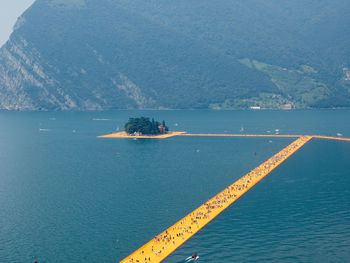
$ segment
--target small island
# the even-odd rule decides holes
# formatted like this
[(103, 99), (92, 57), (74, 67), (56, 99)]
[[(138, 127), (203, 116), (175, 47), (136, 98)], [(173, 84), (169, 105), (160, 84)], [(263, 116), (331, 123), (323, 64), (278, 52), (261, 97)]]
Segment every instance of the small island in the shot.
[(169, 129), (166, 125), (164, 119), (162, 122), (156, 121), (152, 118), (152, 120), (147, 117), (139, 117), (137, 118), (129, 118), (129, 121), (124, 125), (125, 131), (99, 136), (97, 137), (104, 138), (135, 138), (133, 139), (140, 138), (168, 138), (173, 136), (185, 134), (185, 132), (177, 131), (179, 132), (173, 131), (169, 131)]
[(167, 134), (169, 130), (169, 128), (165, 125), (165, 121), (163, 119), (162, 123), (155, 121), (152, 117), (151, 121), (150, 118), (146, 117), (140, 117), (138, 118), (130, 118), (129, 120), (125, 125), (125, 132), (130, 135), (138, 136), (147, 135), (156, 135)]

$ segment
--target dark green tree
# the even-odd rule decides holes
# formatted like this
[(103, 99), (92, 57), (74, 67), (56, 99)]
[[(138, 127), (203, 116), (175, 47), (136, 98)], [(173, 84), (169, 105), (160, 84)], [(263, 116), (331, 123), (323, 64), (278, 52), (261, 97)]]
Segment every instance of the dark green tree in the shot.
[[(149, 135), (156, 135), (161, 133), (158, 127), (162, 124), (160, 122), (156, 121), (152, 118), (151, 122), (148, 117), (140, 117), (138, 118), (130, 118), (128, 122), (125, 125), (125, 130), (128, 134), (132, 134), (136, 132), (141, 132), (142, 134)], [(163, 127), (164, 125), (166, 131), (168, 131), (169, 130), (167, 126), (165, 126), (165, 121), (163, 121)]]
[(168, 132), (169, 130), (169, 129), (166, 125), (164, 119), (162, 122), (163, 127), (165, 127), (165, 131)]

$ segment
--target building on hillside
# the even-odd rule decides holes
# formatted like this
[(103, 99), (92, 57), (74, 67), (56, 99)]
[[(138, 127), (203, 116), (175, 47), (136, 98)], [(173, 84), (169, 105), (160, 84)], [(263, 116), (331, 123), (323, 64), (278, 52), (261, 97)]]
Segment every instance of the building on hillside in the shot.
[(250, 109), (255, 110), (259, 110), (262, 108), (259, 106), (251, 106)]
[(292, 104), (291, 103), (287, 103), (285, 104), (280, 106), (280, 109), (285, 110), (291, 110), (292, 108)]

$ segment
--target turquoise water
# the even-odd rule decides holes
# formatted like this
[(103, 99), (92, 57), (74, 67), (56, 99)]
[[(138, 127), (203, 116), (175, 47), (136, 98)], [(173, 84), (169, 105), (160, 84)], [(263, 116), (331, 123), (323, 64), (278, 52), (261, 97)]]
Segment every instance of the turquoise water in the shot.
[[(253, 168), (291, 142), (292, 139), (191, 137), (175, 137), (164, 140), (100, 139), (95, 136), (121, 129), (129, 117), (145, 115), (161, 120), (165, 119), (172, 130), (184, 130), (195, 133), (239, 133), (242, 126), (245, 133), (265, 133), (279, 128), (281, 133), (318, 134), (334, 136), (338, 133), (350, 138), (350, 110), (325, 111), (168, 111), (66, 112), (0, 112), (0, 262), (69, 262), (117, 262)], [(350, 260), (350, 143), (314, 139), (279, 167), (171, 255), (165, 262), (183, 262), (184, 258), (196, 252), (200, 255), (199, 262), (346, 262)]]

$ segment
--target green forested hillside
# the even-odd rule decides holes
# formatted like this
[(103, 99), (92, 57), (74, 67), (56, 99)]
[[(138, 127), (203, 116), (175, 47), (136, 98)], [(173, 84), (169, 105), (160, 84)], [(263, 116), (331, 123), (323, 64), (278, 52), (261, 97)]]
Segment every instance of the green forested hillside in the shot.
[(170, 0), (136, 0), (132, 1), (112, 0), (37, 0), (19, 19), (11, 38), (0, 50), (0, 107), (8, 109), (53, 109), (58, 110), (81, 109), (174, 108), (247, 108), (251, 106), (278, 108), (288, 104), (295, 108), (326, 107), (341, 107), (350, 105), (349, 81), (346, 77), (350, 57), (349, 6), (346, 0), (322, 1), (311, 0), (301, 1), (253, 0), (220, 1)]

